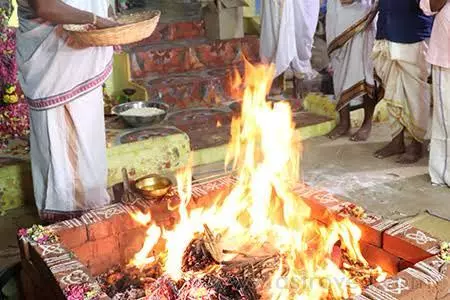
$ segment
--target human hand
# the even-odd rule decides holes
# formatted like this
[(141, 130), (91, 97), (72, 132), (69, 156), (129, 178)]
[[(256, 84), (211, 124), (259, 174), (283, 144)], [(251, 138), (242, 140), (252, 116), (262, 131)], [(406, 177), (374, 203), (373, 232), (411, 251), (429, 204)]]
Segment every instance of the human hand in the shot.
[(97, 17), (96, 27), (99, 29), (109, 28), (118, 26), (121, 25), (117, 22), (113, 20), (105, 18)]
[(64, 30), (62, 25), (58, 25), (56, 29), (56, 33), (61, 39), (65, 40), (65, 43), (70, 47), (74, 49), (84, 49), (90, 46), (84, 44), (80, 41), (74, 38)]

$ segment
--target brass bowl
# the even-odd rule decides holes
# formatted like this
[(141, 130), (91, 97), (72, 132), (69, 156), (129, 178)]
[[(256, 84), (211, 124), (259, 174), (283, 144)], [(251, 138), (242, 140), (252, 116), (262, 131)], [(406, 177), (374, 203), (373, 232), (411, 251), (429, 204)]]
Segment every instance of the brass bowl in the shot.
[(146, 198), (160, 198), (167, 194), (167, 193), (172, 186), (172, 181), (168, 178), (160, 175), (154, 174), (149, 175), (138, 179), (135, 183), (135, 187), (136, 191)]

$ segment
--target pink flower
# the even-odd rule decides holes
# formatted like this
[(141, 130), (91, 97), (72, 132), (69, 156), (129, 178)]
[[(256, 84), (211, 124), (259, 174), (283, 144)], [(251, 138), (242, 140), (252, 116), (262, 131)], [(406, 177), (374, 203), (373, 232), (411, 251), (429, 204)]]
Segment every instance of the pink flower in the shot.
[(70, 285), (70, 286), (66, 288), (65, 292), (68, 300), (84, 300), (84, 296), (87, 289), (85, 285), (83, 284), (78, 284), (76, 285)]
[(44, 236), (38, 239), (37, 242), (38, 244), (42, 244), (46, 243), (49, 239), (50, 238), (46, 235), (44, 235)]
[(21, 228), (18, 230), (18, 234), (20, 237), (24, 237), (28, 235), (27, 233), (27, 229), (25, 228)]

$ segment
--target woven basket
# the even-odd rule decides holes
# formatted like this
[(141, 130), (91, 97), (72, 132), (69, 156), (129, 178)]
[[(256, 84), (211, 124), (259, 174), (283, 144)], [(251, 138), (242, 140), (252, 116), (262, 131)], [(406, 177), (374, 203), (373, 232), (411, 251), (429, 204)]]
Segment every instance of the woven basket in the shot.
[(88, 30), (86, 25), (64, 25), (63, 27), (68, 34), (77, 41), (86, 46), (105, 46), (124, 45), (134, 43), (142, 40), (150, 36), (155, 29), (159, 21), (160, 15), (160, 11), (148, 11), (146, 12), (142, 12), (120, 16), (117, 21), (122, 25), (116, 27), (101, 29)]

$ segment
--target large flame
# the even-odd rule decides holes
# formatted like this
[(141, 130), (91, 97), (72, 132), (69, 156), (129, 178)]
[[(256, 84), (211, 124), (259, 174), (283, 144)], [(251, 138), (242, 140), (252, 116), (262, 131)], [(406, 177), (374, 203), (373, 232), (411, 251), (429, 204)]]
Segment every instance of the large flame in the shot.
[[(197, 233), (203, 232), (206, 223), (213, 233), (220, 234), (221, 247), (231, 253), (255, 253), (267, 245), (282, 257), (278, 270), (274, 274), (270, 283), (264, 290), (266, 299), (322, 299), (328, 297), (335, 299), (346, 298), (360, 293), (361, 289), (333, 260), (332, 254), (334, 245), (340, 241), (341, 246), (352, 260), (364, 265), (368, 265), (359, 248), (361, 233), (358, 228), (348, 220), (336, 221), (327, 227), (311, 219), (311, 209), (293, 191), (293, 185), (298, 183), (301, 146), (299, 139), (296, 135), (289, 104), (280, 102), (274, 104), (266, 101), (266, 96), (270, 88), (275, 68), (262, 65), (254, 66), (246, 63), (246, 81), (238, 80), (237, 85), (245, 85), (243, 96), (241, 116), (233, 119), (231, 126), (231, 139), (226, 158), (226, 165), (231, 164), (238, 173), (237, 182), (230, 193), (223, 199), (219, 199), (210, 207), (188, 211), (187, 206), (191, 197), (192, 170), (189, 166), (177, 174), (178, 190), (181, 202), (178, 208), (180, 220), (174, 229), (158, 231), (152, 223), (144, 246), (131, 263), (139, 266), (153, 259), (148, 257), (152, 247), (161, 236), (166, 240), (166, 259), (164, 267), (167, 274), (176, 280), (182, 278), (182, 260), (183, 252)], [(236, 254), (228, 254), (224, 259), (232, 259)]]

